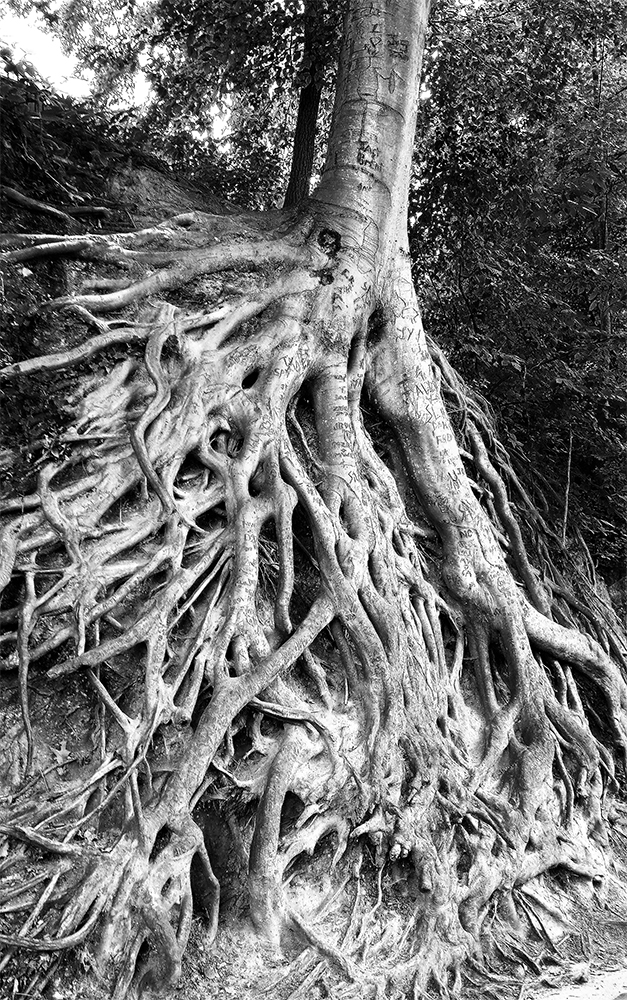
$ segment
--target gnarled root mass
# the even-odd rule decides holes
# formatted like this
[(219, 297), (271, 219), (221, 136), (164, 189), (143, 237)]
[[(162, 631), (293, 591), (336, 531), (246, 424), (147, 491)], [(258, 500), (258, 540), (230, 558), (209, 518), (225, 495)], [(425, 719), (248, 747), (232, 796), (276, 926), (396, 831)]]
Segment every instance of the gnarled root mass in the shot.
[[(196, 821), (203, 802), (222, 814), (247, 853), (250, 912), (257, 930), (279, 945), (286, 930), (318, 949), (363, 996), (368, 983), (418, 995), (432, 975), (440, 983), (469, 956), (479, 960), (482, 926), (492, 903), (505, 919), (517, 886), (558, 865), (593, 877), (604, 872), (606, 795), (616, 786), (614, 759), (627, 746), (624, 646), (610, 612), (583, 617), (539, 547), (540, 572), (528, 558), (516, 510), (523, 512), (528, 538), (548, 532), (495, 441), (485, 407), (471, 397), (422, 329), (405, 257), (379, 275), (356, 219), (313, 201), (307, 211), (273, 218), (185, 216), (140, 234), (74, 238), (36, 237), (3, 257), (17, 263), (62, 254), (75, 278), (93, 261), (110, 275), (43, 308), (70, 311), (84, 326), (84, 341), (69, 349), (10, 365), (0, 373), (6, 388), (14, 375), (56, 370), (72, 373), (71, 417), (59, 458), (41, 454), (33, 494), (3, 500), (0, 509), (0, 663), (13, 756), (5, 773), (0, 836), (0, 968), (27, 950), (49, 955), (85, 942), (108, 989), (117, 998), (172, 986), (179, 974), (195, 905), (206, 911), (210, 937), (217, 933), (220, 886), (212, 867), (213, 846)], [(379, 872), (377, 904), (369, 910), (357, 879), (353, 914), (340, 941), (330, 941), (292, 901), (286, 876), (330, 835), (337, 860), (365, 844)], [(40, 701), (53, 705), (68, 694), (93, 723), (91, 744), (68, 723), (60, 750), (43, 745)], [(397, 908), (399, 884), (413, 889)], [(106, 359), (85, 376), (86, 359)]]

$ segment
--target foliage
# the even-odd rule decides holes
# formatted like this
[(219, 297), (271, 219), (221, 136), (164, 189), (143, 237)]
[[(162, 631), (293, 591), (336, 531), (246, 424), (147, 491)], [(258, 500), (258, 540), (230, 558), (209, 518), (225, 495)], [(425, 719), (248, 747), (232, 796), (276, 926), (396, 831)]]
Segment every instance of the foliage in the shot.
[(571, 432), (572, 436), (571, 518), (579, 523), (611, 578), (620, 574), (627, 494), (624, 460), (626, 422), (625, 363), (627, 152), (623, 145), (627, 127), (627, 4), (622, 0), (560, 0), (549, 9), (534, 0), (489, 0), (477, 7), (450, 1), (437, 5), (424, 83), (432, 98), (422, 103), (411, 211), (415, 273), (425, 303), (428, 327), (446, 344), (453, 362), (503, 416), (511, 441), (546, 478), (554, 521), (563, 518)]
[[(255, 208), (280, 203), (289, 170), (291, 149), (285, 138), (293, 133), (299, 88), (308, 84), (312, 71), (319, 86), (327, 92), (334, 76), (343, 6), (324, 1), (307, 6), (298, 0), (262, 0), (252, 5), (243, 0), (216, 2), (157, 0), (142, 3), (135, 0), (65, 0), (61, 3), (10, 1), (23, 12), (36, 6), (68, 50), (95, 73), (94, 104), (100, 108), (132, 107), (122, 114), (133, 138), (165, 158), (172, 166), (212, 185), (215, 193)], [(141, 73), (149, 85), (148, 99), (141, 108), (134, 107), (134, 84)], [(331, 108), (326, 104), (321, 115), (327, 126)], [(308, 23), (308, 48), (305, 52), (305, 15)]]

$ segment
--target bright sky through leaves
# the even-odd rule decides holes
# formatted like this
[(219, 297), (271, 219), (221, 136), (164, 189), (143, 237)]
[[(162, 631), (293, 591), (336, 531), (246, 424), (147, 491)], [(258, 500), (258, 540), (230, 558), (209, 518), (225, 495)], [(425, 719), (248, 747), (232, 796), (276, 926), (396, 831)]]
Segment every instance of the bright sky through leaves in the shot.
[[(24, 17), (2, 9), (0, 4), (0, 48), (9, 48), (15, 61), (25, 60), (33, 65), (39, 75), (48, 81), (57, 92), (79, 99), (90, 97), (93, 79), (93, 74), (88, 70), (77, 71), (76, 59), (63, 51), (61, 41), (54, 35), (47, 32), (38, 13), (33, 11)], [(144, 103), (148, 94), (149, 87), (143, 73), (137, 72), (134, 81), (133, 103), (138, 106)]]
[(40, 16), (34, 11), (25, 18), (5, 11), (0, 18), (0, 39), (2, 45), (10, 48), (16, 61), (24, 59), (31, 62), (40, 75), (49, 81), (58, 91), (78, 98), (87, 97), (90, 91), (91, 82), (86, 72), (80, 77), (76, 75), (76, 60), (64, 53), (60, 41), (43, 30)]

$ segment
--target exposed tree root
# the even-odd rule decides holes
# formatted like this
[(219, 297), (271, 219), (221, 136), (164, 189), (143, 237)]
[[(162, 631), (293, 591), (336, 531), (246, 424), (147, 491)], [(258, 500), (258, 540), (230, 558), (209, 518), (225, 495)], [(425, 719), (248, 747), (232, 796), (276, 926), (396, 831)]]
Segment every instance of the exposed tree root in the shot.
[[(618, 747), (625, 751), (627, 687), (610, 654), (608, 629), (595, 620), (597, 639), (564, 624), (573, 606), (532, 567), (506, 486), (507, 456), (493, 447), (489, 417), (425, 340), (404, 265), (381, 294), (374, 279), (360, 299), (353, 290), (367, 260), (350, 250), (353, 222), (345, 222), (331, 253), (324, 239), (330, 225), (322, 204), (283, 238), (252, 238), (250, 220), (241, 219), (241, 236), (214, 248), (210, 219), (196, 217), (186, 226), (72, 244), (73, 257), (124, 262), (139, 253), (142, 268), (164, 242), (168, 247), (165, 268), (120, 290), (90, 293), (56, 303), (86, 322), (86, 341), (73, 349), (5, 367), (1, 376), (72, 367), (116, 344), (144, 344), (77, 392), (66, 458), (41, 465), (36, 494), (2, 505), (2, 670), (17, 675), (26, 751), (18, 777), (5, 791), (0, 942), (7, 950), (61, 951), (89, 937), (99, 969), (118, 998), (177, 981), (196, 896), (216, 934), (220, 888), (193, 810), (206, 796), (257, 804), (248, 868), (252, 920), (277, 946), (290, 927), (354, 983), (357, 997), (369, 975), (415, 995), (436, 978), (477, 952), (486, 915), (495, 895), (558, 865), (594, 875), (603, 871), (605, 797), (615, 782), (612, 749), (592, 733), (585, 705), (599, 692)], [(337, 858), (356, 840), (369, 842), (381, 876), (392, 871), (415, 892), (414, 917), (402, 924), (390, 917), (395, 892), (368, 912), (359, 897), (342, 946), (330, 943), (290, 904), (285, 872), (330, 834), (337, 838)], [(98, 750), (72, 779), (45, 784), (50, 758), (30, 709), (31, 689), (83, 672), (99, 724)], [(201, 313), (153, 299), (154, 295), (219, 270), (227, 275)], [(286, 828), (282, 818), (288, 792), (302, 802), (301, 815)], [(457, 402), (457, 437), (441, 397)], [(118, 310), (122, 317), (104, 323), (93, 314)], [(248, 731), (252, 742), (245, 757), (237, 747)]]
[[(316, 957), (304, 981), (313, 984), (326, 965), (343, 981), (337, 996), (421, 995), (432, 981), (444, 997), (459, 990), (466, 960), (493, 976), (483, 950), (490, 940), (529, 965), (536, 960), (508, 938), (508, 927), (525, 919), (541, 935), (545, 917), (519, 887), (556, 866), (598, 880), (606, 870), (608, 800), (617, 787), (614, 757), (627, 751), (626, 643), (610, 611), (583, 588), (576, 596), (549, 554), (550, 528), (533, 506), (494, 434), (488, 408), (465, 388), (421, 326), (403, 232), (426, 4), (382, 1), (400, 32), (383, 45), (374, 5), (351, 5), (327, 168), (310, 203), (293, 212), (221, 217), (193, 213), (141, 232), (77, 237), (19, 236), (1, 256), (9, 264), (67, 257), (68, 294), (42, 305), (41, 315), (66, 314), (85, 327), (84, 341), (3, 368), (0, 379), (68, 371), (68, 423), (58, 458), (37, 441), (32, 448), (37, 482), (30, 496), (5, 496), (0, 503), (0, 666), (6, 727), (0, 847), (0, 973), (15, 953), (60, 951), (84, 941), (107, 992), (117, 999), (168, 990), (178, 979), (195, 906), (206, 913), (210, 939), (217, 933), (220, 898), (218, 822), (200, 827), (206, 803), (230, 834), (233, 854), (244, 856), (252, 922), (273, 948), (298, 940)], [(298, 902), (290, 879), (327, 846), (333, 840), (331, 867), (350, 861), (355, 889), (343, 932), (334, 940), (316, 925), (322, 911)], [(44, 701), (66, 714), (60, 748), (47, 745)], [(67, 708), (68, 692), (90, 734), (76, 733)]]

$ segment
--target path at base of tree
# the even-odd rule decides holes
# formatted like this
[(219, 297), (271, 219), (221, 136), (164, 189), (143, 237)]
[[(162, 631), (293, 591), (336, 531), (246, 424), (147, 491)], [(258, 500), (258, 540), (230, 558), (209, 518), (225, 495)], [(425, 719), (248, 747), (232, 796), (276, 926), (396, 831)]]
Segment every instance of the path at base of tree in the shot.
[(559, 988), (538, 988), (526, 993), (526, 1000), (627, 1000), (627, 969), (623, 968), (616, 971), (607, 972), (591, 975), (589, 981), (579, 984), (572, 984)]

